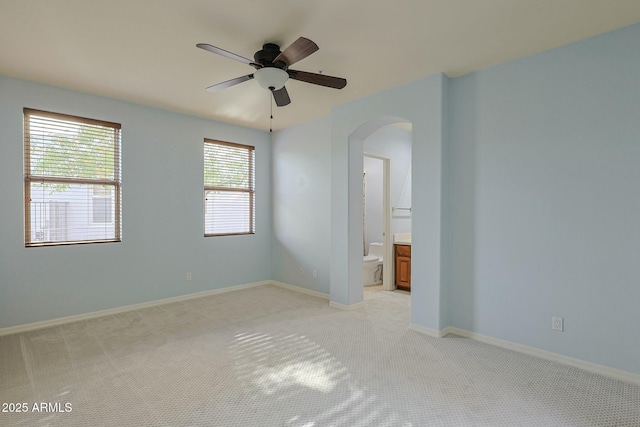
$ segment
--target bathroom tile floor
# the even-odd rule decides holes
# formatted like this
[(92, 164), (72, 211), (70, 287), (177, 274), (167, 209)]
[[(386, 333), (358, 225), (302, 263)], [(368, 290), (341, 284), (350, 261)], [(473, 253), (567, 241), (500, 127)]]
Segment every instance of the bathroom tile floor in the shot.
[[(376, 285), (374, 286), (366, 286), (364, 287), (364, 291), (365, 299), (367, 295), (373, 294), (379, 292), (387, 292), (383, 290), (383, 285)], [(399, 289), (394, 289), (396, 290), (390, 291), (396, 294), (399, 294), (409, 296), (411, 295), (411, 293), (407, 291)]]

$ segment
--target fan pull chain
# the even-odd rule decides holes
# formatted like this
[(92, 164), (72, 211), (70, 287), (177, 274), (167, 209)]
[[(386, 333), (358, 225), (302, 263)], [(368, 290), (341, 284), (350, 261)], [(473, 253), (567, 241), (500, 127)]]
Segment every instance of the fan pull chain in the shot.
[(270, 100), (271, 98), (270, 107), (270, 133), (272, 133), (272, 129), (273, 113), (273, 97), (271, 92), (270, 94)]

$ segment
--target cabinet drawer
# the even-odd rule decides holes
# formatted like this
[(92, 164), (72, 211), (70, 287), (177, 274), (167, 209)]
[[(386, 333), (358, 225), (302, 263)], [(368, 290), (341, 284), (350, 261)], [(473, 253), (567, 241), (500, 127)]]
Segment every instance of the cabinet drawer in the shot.
[(396, 249), (396, 254), (400, 256), (406, 256), (410, 257), (411, 255), (411, 246), (409, 245), (395, 245)]

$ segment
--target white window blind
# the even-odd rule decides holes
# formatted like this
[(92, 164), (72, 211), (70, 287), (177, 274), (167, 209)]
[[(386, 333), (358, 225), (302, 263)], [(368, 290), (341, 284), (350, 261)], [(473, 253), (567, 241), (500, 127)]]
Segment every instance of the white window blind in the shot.
[(112, 242), (121, 240), (121, 176), (120, 165), (121, 125), (113, 123), (24, 108), (25, 186), (25, 246), (38, 246), (77, 243)]
[(205, 139), (204, 144), (204, 236), (211, 236), (245, 234), (253, 234), (255, 230), (255, 175), (254, 166), (255, 160), (254, 147), (244, 145)]

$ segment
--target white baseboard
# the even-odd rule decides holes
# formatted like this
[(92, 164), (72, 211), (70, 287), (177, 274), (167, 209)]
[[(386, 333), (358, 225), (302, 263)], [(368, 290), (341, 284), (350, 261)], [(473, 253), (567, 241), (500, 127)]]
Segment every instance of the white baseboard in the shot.
[(323, 293), (305, 288), (277, 281), (272, 280), (268, 283), (290, 290), (302, 293), (320, 298), (328, 300), (330, 298), (328, 294)]
[[(480, 334), (454, 327), (447, 327), (440, 331), (441, 337), (451, 334), (457, 335), (506, 349), (556, 362), (565, 364), (597, 374), (624, 381), (636, 384), (640, 384), (640, 375), (630, 372), (574, 358), (529, 346), (508, 341)], [(421, 331), (412, 327), (413, 330)]]
[[(271, 281), (272, 284), (282, 287), (286, 289), (298, 292), (325, 299), (330, 299), (330, 296), (327, 294), (288, 284), (281, 282), (275, 281)], [(360, 308), (364, 306), (364, 301), (357, 303), (348, 305), (329, 300), (329, 306), (337, 309), (344, 310), (354, 310)]]
[(30, 323), (4, 328), (0, 328), (0, 336), (36, 330), (78, 321), (85, 320), (151, 307), (182, 301), (235, 291), (274, 283), (271, 280), (262, 281), (245, 284), (231, 286), (223, 288), (204, 291), (157, 300), (102, 310), (48, 320)]
[(443, 332), (444, 330), (441, 331), (423, 326), (412, 323), (411, 323), (409, 327), (409, 329), (413, 330), (419, 333), (432, 337), (437, 338), (441, 338), (444, 336)]
[(329, 306), (337, 309), (344, 310), (354, 310), (360, 308), (364, 306), (364, 301), (358, 302), (360, 303), (350, 304), (348, 305), (336, 302), (331, 300), (329, 303)]

